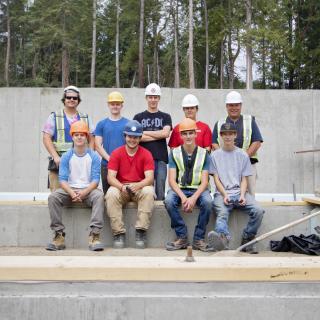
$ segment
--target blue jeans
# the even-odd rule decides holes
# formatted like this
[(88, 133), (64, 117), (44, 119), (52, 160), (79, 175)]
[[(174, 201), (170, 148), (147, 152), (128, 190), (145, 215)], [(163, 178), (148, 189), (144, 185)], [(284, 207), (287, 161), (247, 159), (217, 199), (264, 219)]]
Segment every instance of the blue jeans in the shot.
[[(249, 220), (246, 227), (243, 231), (242, 237), (245, 239), (252, 239), (256, 234), (261, 224), (264, 212), (265, 212), (258, 204), (255, 200), (253, 196), (248, 193), (246, 193), (245, 197), (247, 202), (245, 206), (241, 206), (237, 203), (235, 204), (225, 205), (223, 201), (223, 196), (219, 194), (215, 194), (213, 204), (214, 210), (217, 216), (216, 221), (215, 231), (218, 233), (222, 233), (226, 235), (226, 236), (230, 236), (228, 225), (228, 221), (230, 213), (234, 209), (238, 209), (242, 210), (249, 215)], [(234, 197), (228, 197), (232, 200), (238, 200), (239, 196)]]
[[(179, 196), (173, 191), (169, 190), (164, 202), (166, 208), (169, 215), (171, 219), (171, 228), (173, 228), (178, 238), (187, 238), (188, 236), (187, 227), (180, 213), (179, 207), (181, 204), (181, 200)], [(196, 203), (200, 208), (197, 224), (195, 228), (193, 240), (200, 240), (205, 238), (206, 229), (212, 209), (212, 198), (208, 190), (205, 190), (199, 197)], [(188, 197), (192, 196), (197, 190), (182, 189), (182, 192)]]
[(156, 200), (164, 200), (165, 188), (166, 179), (167, 175), (167, 165), (164, 161), (158, 160), (154, 160), (155, 169), (154, 173), (155, 187), (155, 192), (157, 197)]

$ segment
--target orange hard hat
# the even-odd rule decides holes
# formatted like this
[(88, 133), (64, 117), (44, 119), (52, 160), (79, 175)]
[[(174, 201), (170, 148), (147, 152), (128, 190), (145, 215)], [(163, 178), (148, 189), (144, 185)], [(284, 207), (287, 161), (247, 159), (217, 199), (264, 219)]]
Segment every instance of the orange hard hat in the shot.
[(85, 133), (88, 137), (89, 133), (89, 129), (87, 124), (83, 121), (77, 121), (72, 124), (70, 130), (70, 134), (72, 137), (74, 133)]
[(193, 120), (189, 118), (185, 118), (184, 121), (183, 119), (179, 125), (179, 132), (193, 130), (197, 130), (196, 122)]

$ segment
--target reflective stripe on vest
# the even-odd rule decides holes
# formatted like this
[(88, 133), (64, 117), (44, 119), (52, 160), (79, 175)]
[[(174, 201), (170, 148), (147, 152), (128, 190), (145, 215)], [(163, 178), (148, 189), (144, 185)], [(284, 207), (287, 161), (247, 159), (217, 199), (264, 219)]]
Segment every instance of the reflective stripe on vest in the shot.
[[(243, 119), (243, 140), (242, 149), (245, 151), (250, 147), (252, 134), (252, 116), (250, 115), (242, 115)], [(222, 124), (225, 123), (227, 118), (223, 119), (220, 119), (218, 122), (218, 144), (221, 145), (220, 131), (221, 129)], [(258, 159), (257, 154), (252, 155), (254, 156), (249, 157), (252, 158)]]
[[(56, 141), (53, 141), (53, 143), (57, 152), (65, 152), (69, 150), (73, 146), (73, 142), (68, 142), (66, 141), (65, 122), (65, 115), (63, 110), (58, 110), (60, 111), (55, 112), (56, 136)], [(85, 122), (88, 126), (88, 116), (87, 114), (78, 112), (78, 116), (80, 120)]]
[(182, 151), (181, 146), (178, 147), (173, 149), (172, 154), (173, 152), (173, 157), (177, 165), (178, 169), (178, 175), (177, 182), (180, 188), (184, 188), (197, 189), (201, 183), (201, 176), (206, 156), (207, 151), (204, 148), (198, 147), (196, 157), (194, 163), (192, 174), (192, 181), (191, 185), (186, 186), (182, 185), (182, 179), (184, 175), (185, 171), (185, 167), (184, 164)]

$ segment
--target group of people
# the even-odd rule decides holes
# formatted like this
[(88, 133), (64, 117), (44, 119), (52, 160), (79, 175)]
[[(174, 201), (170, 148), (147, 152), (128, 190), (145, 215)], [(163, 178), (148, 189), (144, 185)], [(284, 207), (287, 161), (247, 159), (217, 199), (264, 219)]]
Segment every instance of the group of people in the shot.
[[(156, 83), (150, 83), (145, 90), (147, 110), (137, 114), (130, 120), (122, 116), (124, 99), (120, 92), (114, 91), (109, 94), (107, 99), (110, 116), (99, 122), (95, 129), (88, 114), (79, 112), (77, 108), (81, 100), (79, 88), (70, 85), (64, 89), (62, 100), (64, 106), (61, 110), (51, 113), (43, 127), (43, 142), (50, 155), (48, 168), (49, 172), (48, 182), (51, 192), (48, 201), (51, 223), (50, 227), (54, 232), (54, 239), (47, 245), (46, 250), (65, 250), (65, 228), (62, 221), (63, 206), (82, 201), (92, 208), (89, 238), (89, 250), (98, 251), (105, 249), (99, 237), (103, 226), (103, 218), (105, 207), (110, 220), (114, 248), (124, 248), (126, 243), (126, 231), (123, 219), (122, 206), (130, 201), (136, 202), (138, 207), (135, 228), (136, 248), (146, 248), (146, 233), (149, 228), (155, 199), (163, 200), (171, 221), (171, 226), (176, 234), (176, 240), (166, 244), (166, 250), (185, 249), (189, 244), (187, 227), (181, 214), (181, 209), (186, 213), (192, 212), (196, 204), (199, 208), (199, 213), (193, 236), (192, 245), (194, 249), (207, 252), (228, 249), (230, 238), (227, 219), (234, 208), (241, 209), (249, 215), (249, 221), (242, 234), (242, 244), (246, 243), (254, 238), (262, 221), (264, 211), (254, 199), (257, 156), (257, 152), (263, 140), (253, 115), (241, 115), (242, 97), (238, 92), (232, 91), (226, 97), (227, 117), (218, 121), (212, 132), (207, 124), (197, 120), (199, 102), (196, 96), (188, 94), (183, 99), (181, 104), (186, 117), (172, 129), (172, 121), (170, 115), (159, 110), (161, 89)], [(206, 228), (212, 211), (216, 214), (215, 228), (208, 233), (206, 242)], [(213, 200), (210, 193), (209, 175), (213, 176), (215, 187)], [(170, 190), (165, 196), (167, 173)], [(100, 175), (103, 192), (99, 189)], [(168, 145), (171, 150), (168, 155)]]

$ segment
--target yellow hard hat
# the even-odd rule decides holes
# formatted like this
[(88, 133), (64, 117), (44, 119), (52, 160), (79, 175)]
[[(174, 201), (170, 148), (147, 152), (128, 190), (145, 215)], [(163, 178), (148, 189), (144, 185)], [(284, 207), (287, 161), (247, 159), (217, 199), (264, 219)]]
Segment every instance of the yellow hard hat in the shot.
[(185, 118), (179, 125), (179, 132), (186, 131), (197, 130), (196, 122), (193, 120), (189, 118)]
[(74, 133), (85, 133), (88, 137), (89, 133), (89, 129), (87, 124), (83, 121), (77, 121), (72, 124), (70, 128), (70, 134), (72, 137)]
[(124, 101), (124, 99), (120, 92), (116, 91), (111, 92), (108, 96), (108, 98), (107, 102), (119, 102), (123, 103)]

